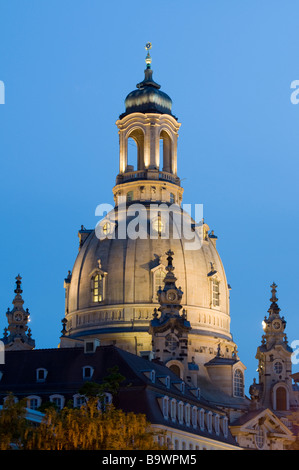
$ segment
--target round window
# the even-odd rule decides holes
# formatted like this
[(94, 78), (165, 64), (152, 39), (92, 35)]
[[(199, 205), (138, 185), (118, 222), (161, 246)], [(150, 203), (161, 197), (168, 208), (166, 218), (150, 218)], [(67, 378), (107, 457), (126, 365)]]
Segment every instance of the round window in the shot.
[(282, 372), (283, 368), (283, 366), (281, 362), (279, 361), (278, 361), (274, 363), (274, 370), (276, 374), (280, 374)]

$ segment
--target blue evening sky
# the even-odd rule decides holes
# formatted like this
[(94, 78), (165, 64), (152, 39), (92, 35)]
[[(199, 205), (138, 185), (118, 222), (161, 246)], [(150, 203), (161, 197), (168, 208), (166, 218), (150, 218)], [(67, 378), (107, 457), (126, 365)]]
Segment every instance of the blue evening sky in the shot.
[(78, 231), (81, 225), (94, 229), (96, 222), (95, 207), (102, 202), (112, 203), (112, 189), (118, 169), (118, 134), (115, 122), (124, 109), (124, 98), (143, 77), (146, 42), (151, 40), (154, 78), (172, 98), (174, 113), (181, 123), (178, 154), (178, 172), (183, 181), (185, 203), (204, 205), (204, 218), (218, 237), (218, 247), (231, 287), (231, 331), (238, 346), (240, 358), (246, 365), (246, 392), (256, 373), (257, 363), (255, 355), (263, 334), (261, 323), (269, 307), (270, 285), (274, 280), (278, 285), (279, 305), (287, 321), (288, 343), (299, 339), (298, 304), (298, 234), (299, 106), (291, 103), (291, 81), (299, 79), (299, 3), (295, 0), (253, 0), (249, 2), (233, 0), (153, 0), (149, 2), (84, 0), (0, 0), (0, 79), (5, 85), (5, 105), (0, 105), (0, 176), (1, 206), (0, 337), (6, 324), (6, 309), (12, 306), (16, 274), (23, 276), (23, 298), (31, 313), (31, 330), (37, 348), (57, 347), (64, 313), (64, 296), (63, 281), (73, 264), (78, 251)]

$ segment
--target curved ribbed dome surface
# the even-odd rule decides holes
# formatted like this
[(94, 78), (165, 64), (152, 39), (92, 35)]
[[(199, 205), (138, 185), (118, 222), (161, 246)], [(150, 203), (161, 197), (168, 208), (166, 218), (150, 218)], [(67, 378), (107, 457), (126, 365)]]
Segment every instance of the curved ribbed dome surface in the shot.
[[(154, 308), (159, 307), (156, 298), (155, 272), (167, 265), (165, 253), (170, 249), (174, 252), (174, 264), (178, 287), (180, 286), (183, 292), (182, 304), (187, 311), (193, 332), (202, 332), (206, 335), (222, 335), (230, 340), (229, 301), (229, 293), (225, 274), (222, 263), (213, 241), (208, 237), (204, 240), (201, 248), (196, 250), (185, 249), (187, 240), (170, 238), (147, 239), (111, 239), (99, 240), (93, 230), (85, 241), (74, 264), (70, 286), (67, 318), (71, 319), (69, 335), (74, 335), (99, 333), (117, 328), (119, 332), (131, 331), (133, 323), (136, 330), (147, 332)], [(101, 270), (105, 273), (105, 293), (103, 302), (96, 304), (92, 302), (91, 277), (100, 264)], [(211, 265), (220, 282), (220, 307), (211, 308)]]

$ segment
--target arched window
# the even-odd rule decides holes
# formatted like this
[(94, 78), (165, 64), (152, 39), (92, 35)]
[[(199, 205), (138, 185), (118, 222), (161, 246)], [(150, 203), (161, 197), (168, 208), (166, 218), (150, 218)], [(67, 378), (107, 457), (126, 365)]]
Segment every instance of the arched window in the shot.
[(223, 419), (223, 430), (222, 428), (224, 436), (225, 437), (229, 436), (228, 435), (228, 418), (225, 416)]
[(197, 426), (197, 408), (198, 407), (194, 406), (192, 408), (192, 422), (193, 428), (196, 428)]
[(220, 418), (218, 414), (216, 414), (214, 419), (215, 421), (215, 431), (218, 436), (220, 432)]
[(98, 273), (99, 274), (94, 275), (92, 279), (92, 288), (93, 302), (102, 302), (104, 298), (104, 277), (102, 274)]
[(50, 400), (50, 402), (55, 404), (58, 410), (60, 410), (62, 409), (64, 405), (65, 399), (62, 395), (56, 394), (49, 396)]
[(177, 403), (175, 399), (173, 399), (172, 398), (171, 403), (170, 409), (171, 419), (173, 422), (176, 421), (176, 415)]
[(144, 134), (142, 129), (138, 128), (133, 130), (129, 135), (127, 141), (127, 166), (126, 171), (142, 170), (145, 168), (144, 155)]
[(184, 419), (184, 403), (180, 401), (178, 404), (178, 418), (179, 424), (182, 424)]
[(160, 287), (163, 288), (165, 276), (166, 275), (164, 270), (162, 267), (158, 269), (153, 273), (153, 299), (156, 303), (158, 300), (158, 295), (157, 293)]
[(37, 370), (36, 368), (36, 381), (39, 382), (44, 382), (46, 379), (48, 371), (46, 369), (42, 368), (38, 368)]
[(212, 417), (213, 415), (211, 411), (210, 410), (207, 414), (207, 428), (209, 433), (213, 432), (212, 431)]
[(84, 366), (83, 369), (83, 379), (91, 379), (92, 376), (94, 371), (93, 367), (89, 366)]
[(219, 307), (220, 303), (220, 299), (219, 284), (220, 284), (218, 280), (214, 279), (213, 278), (212, 285), (212, 303), (214, 307)]
[(168, 396), (164, 396), (162, 400), (163, 415), (164, 419), (168, 420), (169, 408), (169, 398)]
[(162, 130), (160, 134), (160, 166), (161, 168), (162, 158), (163, 156), (163, 161), (162, 170), (166, 172), (172, 173), (172, 141), (170, 135), (164, 130)]
[(77, 394), (73, 396), (73, 400), (74, 406), (75, 408), (79, 408), (86, 403), (86, 399), (84, 395)]
[(244, 395), (244, 378), (243, 373), (240, 369), (236, 369), (234, 372), (234, 379), (233, 386), (234, 396), (237, 397), (243, 397)]
[(180, 377), (180, 369), (178, 365), (174, 364), (173, 364), (168, 368), (178, 376)]
[(199, 423), (201, 431), (205, 430), (204, 429), (205, 422), (204, 421), (205, 413), (204, 409), (200, 409), (199, 412)]
[(36, 410), (40, 407), (41, 403), (41, 398), (37, 396), (32, 395), (32, 396), (27, 397), (27, 408), (31, 409), (32, 410)]
[(175, 203), (175, 197), (174, 193), (170, 193), (170, 203)]
[(186, 426), (190, 426), (191, 410), (190, 404), (187, 403), (185, 406), (185, 420)]
[(276, 390), (276, 410), (282, 411), (287, 410), (287, 397), (286, 390), (285, 388), (280, 386)]

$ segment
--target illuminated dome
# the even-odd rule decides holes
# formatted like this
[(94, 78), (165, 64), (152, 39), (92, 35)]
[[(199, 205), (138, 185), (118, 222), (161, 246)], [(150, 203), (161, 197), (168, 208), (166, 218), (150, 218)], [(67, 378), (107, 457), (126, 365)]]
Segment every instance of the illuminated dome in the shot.
[[(231, 358), (236, 346), (233, 341), (230, 331), (229, 290), (224, 269), (216, 247), (217, 238), (206, 224), (202, 224), (202, 244), (195, 249), (190, 248), (190, 240), (184, 235), (180, 237), (173, 236), (173, 228), (176, 223), (174, 214), (185, 214), (182, 205), (183, 190), (177, 172), (177, 141), (180, 124), (171, 113), (171, 100), (159, 91), (152, 81), (150, 67), (146, 71), (146, 78), (137, 92), (128, 95), (126, 112), (116, 123), (119, 130), (119, 171), (113, 191), (118, 223), (100, 222), (99, 226), (106, 233), (106, 237), (99, 237), (97, 230), (87, 230), (83, 228), (79, 231), (80, 249), (72, 271), (65, 281), (66, 301), (64, 327), (61, 342), (62, 347), (78, 345), (86, 338), (98, 338), (102, 344), (113, 344), (136, 354), (150, 355), (152, 350), (152, 340), (149, 329), (155, 308), (159, 308), (157, 292), (165, 277), (167, 262), (165, 253), (172, 249), (177, 285), (183, 293), (182, 304), (191, 325), (189, 350), (190, 362), (203, 365), (211, 360), (219, 351), (220, 342), (223, 356)], [(126, 214), (134, 203), (142, 204), (146, 211), (146, 222), (143, 237), (119, 237), (121, 225), (127, 230), (135, 216)], [(150, 207), (155, 204), (176, 208), (167, 221), (171, 229), (168, 237), (164, 237), (165, 225), (162, 219), (151, 220), (149, 212)], [(131, 137), (137, 144), (137, 166), (128, 165), (128, 141)], [(155, 226), (156, 236), (150, 236), (150, 225)], [(163, 105), (152, 96), (164, 97)], [(139, 96), (147, 96), (144, 103), (138, 102)], [(126, 201), (120, 211), (120, 199)], [(155, 113), (150, 107), (155, 105)], [(204, 367), (199, 372), (205, 374)]]

